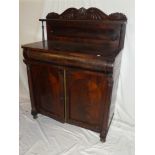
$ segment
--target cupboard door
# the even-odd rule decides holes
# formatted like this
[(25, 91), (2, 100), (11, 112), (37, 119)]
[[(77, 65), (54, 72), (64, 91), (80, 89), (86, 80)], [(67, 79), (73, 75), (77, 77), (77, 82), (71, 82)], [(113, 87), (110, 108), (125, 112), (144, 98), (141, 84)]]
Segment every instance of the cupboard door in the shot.
[(63, 122), (64, 122), (64, 72), (62, 68), (58, 67), (56, 67), (44, 64), (36, 64), (30, 66), (32, 81), (33, 85), (34, 95), (36, 106), (38, 112), (43, 114), (54, 118)]
[(101, 118), (103, 117), (104, 105), (106, 101), (106, 95), (107, 83), (104, 74), (96, 72), (80, 70), (73, 70), (73, 69), (66, 72), (66, 76), (67, 82), (66, 81), (67, 89), (67, 122), (74, 124), (99, 132), (101, 129)]

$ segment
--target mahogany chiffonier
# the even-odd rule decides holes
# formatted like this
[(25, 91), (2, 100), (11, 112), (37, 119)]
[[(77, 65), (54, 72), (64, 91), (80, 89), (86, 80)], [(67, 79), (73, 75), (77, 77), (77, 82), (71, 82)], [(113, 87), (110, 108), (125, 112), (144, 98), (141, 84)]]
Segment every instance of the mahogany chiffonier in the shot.
[[(127, 20), (126, 16), (121, 13), (115, 13), (108, 15), (96, 8), (92, 8), (86, 9), (82, 8), (78, 9), (73, 8), (69, 8), (61, 14), (53, 13), (49, 13), (46, 17), (46, 19), (39, 19), (42, 23), (42, 41), (21, 46), (23, 49), (24, 61), (27, 66), (27, 71), (31, 102), (32, 109), (31, 113), (35, 119), (38, 113), (51, 117), (61, 122), (65, 122), (98, 132), (100, 133), (100, 140), (104, 142), (113, 116), (116, 96), (119, 74), (121, 59), (121, 55), (124, 43), (126, 24)], [(47, 40), (44, 39), (44, 23), (46, 23), (47, 36)]]

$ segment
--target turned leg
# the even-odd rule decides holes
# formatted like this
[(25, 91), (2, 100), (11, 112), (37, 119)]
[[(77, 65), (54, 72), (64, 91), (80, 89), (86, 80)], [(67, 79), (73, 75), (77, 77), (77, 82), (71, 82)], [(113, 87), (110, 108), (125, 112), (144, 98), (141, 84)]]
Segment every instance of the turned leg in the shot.
[(106, 141), (106, 137), (107, 133), (106, 131), (102, 131), (100, 134), (100, 141), (104, 143)]
[(35, 120), (36, 119), (38, 118), (37, 113), (36, 111), (31, 111), (31, 114)]
[(104, 137), (100, 137), (100, 140), (103, 144), (106, 140), (106, 138)]

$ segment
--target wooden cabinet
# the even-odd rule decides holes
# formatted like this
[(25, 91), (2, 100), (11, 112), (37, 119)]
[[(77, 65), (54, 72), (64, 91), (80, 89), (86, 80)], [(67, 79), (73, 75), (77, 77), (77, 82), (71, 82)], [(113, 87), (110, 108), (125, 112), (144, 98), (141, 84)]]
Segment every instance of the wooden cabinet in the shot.
[(95, 8), (86, 9), (82, 8), (78, 10), (73, 8), (70, 8), (60, 15), (53, 13), (49, 13), (46, 19), (39, 19), (43, 22), (46, 22), (47, 32), (47, 41), (44, 40), (44, 30), (43, 33), (43, 41), (38, 42), (25, 45), (22, 46), (23, 50), (24, 60), (27, 66), (28, 78), (32, 110), (31, 112), (35, 119), (38, 113), (51, 117), (59, 121), (69, 123), (95, 131), (100, 133), (101, 141), (105, 141), (108, 130), (113, 117), (119, 74), (121, 58), (121, 50), (123, 49), (125, 32), (126, 16), (120, 13), (115, 13), (108, 16), (101, 11)]

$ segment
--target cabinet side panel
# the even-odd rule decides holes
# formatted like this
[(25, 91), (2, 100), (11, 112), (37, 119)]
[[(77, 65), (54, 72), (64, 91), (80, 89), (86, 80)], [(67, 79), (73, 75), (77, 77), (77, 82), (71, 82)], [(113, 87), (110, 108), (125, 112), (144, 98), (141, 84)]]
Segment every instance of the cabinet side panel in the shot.
[(112, 92), (111, 103), (110, 107), (109, 120), (108, 124), (110, 125), (110, 123), (114, 114), (115, 107), (117, 94), (118, 83), (119, 81), (120, 68), (121, 62), (122, 52), (120, 52), (117, 56), (115, 60), (113, 71), (113, 87)]

